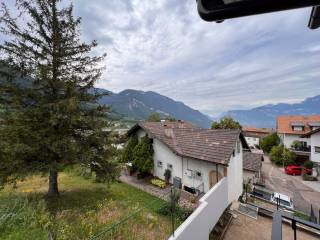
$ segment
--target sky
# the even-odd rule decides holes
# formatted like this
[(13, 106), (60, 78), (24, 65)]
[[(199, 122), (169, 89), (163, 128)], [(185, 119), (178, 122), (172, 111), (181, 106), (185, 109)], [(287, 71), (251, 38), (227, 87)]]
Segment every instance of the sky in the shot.
[(307, 28), (311, 8), (261, 15), (229, 20), (219, 24), (202, 21), (197, 13), (196, 0), (74, 0), (75, 14), (82, 17), (82, 32), (84, 40), (89, 41), (95, 39), (100, 43), (96, 53), (107, 53), (105, 73), (96, 86), (117, 92), (127, 89), (134, 89), (148, 91), (154, 91), (184, 103), (211, 116), (216, 116), (229, 110), (238, 109), (248, 109), (262, 105), (282, 102), (293, 103), (320, 94), (320, 30), (311, 30)]

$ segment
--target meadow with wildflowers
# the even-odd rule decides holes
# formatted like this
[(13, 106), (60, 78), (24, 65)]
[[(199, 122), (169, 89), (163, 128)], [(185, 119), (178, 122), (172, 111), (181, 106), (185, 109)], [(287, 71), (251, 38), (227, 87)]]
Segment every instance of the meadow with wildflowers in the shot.
[[(121, 182), (116, 182), (109, 185), (102, 183), (97, 183), (90, 177), (85, 178), (76, 174), (73, 170), (64, 172), (59, 175), (60, 187), (60, 197), (48, 198), (44, 196), (47, 190), (47, 178), (43, 176), (34, 176), (27, 179), (14, 185), (8, 186), (4, 189), (0, 191), (0, 239), (4, 239), (8, 240), (15, 239), (27, 240), (42, 239), (89, 239), (99, 234), (99, 239), (166, 239), (170, 234), (171, 218), (157, 214), (157, 209), (163, 205), (164, 201)], [(119, 225), (112, 226), (131, 215), (131, 217)], [(113, 231), (105, 231), (110, 228)]]

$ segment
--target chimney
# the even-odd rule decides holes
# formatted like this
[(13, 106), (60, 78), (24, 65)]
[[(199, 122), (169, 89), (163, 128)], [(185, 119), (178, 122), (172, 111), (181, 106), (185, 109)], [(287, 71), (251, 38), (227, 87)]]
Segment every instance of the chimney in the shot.
[(167, 138), (173, 138), (173, 129), (171, 128), (165, 128), (164, 133)]
[(185, 128), (185, 125), (183, 120), (178, 120), (178, 128)]

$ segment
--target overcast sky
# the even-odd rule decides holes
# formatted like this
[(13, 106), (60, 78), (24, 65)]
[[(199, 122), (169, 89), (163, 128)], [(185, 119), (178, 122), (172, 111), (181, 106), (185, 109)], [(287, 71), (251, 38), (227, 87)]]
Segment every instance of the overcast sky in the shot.
[(249, 17), (226, 21), (220, 24), (203, 22), (197, 14), (196, 0), (75, 0), (75, 13), (83, 18), (82, 27), (83, 35), (86, 40), (96, 39), (100, 44), (99, 51), (108, 53), (106, 64), (107, 68), (102, 80), (98, 82), (99, 87), (118, 92), (129, 88), (133, 89), (154, 91), (180, 101), (207, 114), (215, 116), (225, 111), (233, 109), (246, 109), (265, 104), (283, 102), (296, 102), (308, 97), (320, 94), (320, 30), (310, 31), (307, 26), (311, 9), (304, 9)]

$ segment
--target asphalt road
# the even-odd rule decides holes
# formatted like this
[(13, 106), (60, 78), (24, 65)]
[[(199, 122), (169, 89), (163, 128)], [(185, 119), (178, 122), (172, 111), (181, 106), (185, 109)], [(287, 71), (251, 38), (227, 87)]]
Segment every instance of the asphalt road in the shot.
[(276, 192), (284, 194), (288, 196), (292, 199), (295, 209), (301, 211), (305, 213), (310, 214), (311, 208), (311, 204), (312, 204), (314, 211), (317, 217), (319, 215), (320, 205), (320, 192), (316, 191), (313, 189), (305, 185), (302, 180), (301, 176), (292, 176), (285, 174), (282, 168), (279, 168), (272, 164), (267, 156), (265, 156), (265, 160), (262, 166), (262, 173), (265, 180), (266, 187)]

